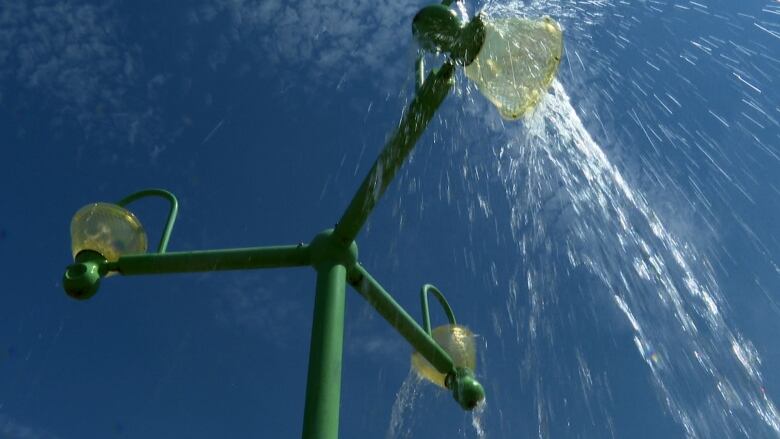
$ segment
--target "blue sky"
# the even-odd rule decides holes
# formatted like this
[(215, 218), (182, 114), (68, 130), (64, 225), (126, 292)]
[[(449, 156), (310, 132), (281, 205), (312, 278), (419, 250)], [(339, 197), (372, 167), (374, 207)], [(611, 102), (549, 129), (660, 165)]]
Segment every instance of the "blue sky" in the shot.
[[(354, 292), (348, 292), (340, 437), (566, 437), (778, 437), (776, 402), (780, 397), (779, 294), (780, 140), (780, 4), (776, 1), (526, 1), (465, 4), (468, 13), (487, 7), (494, 15), (553, 16), (565, 29), (566, 56), (560, 70), (561, 89), (526, 123), (505, 123), (463, 76), (359, 237), (360, 261), (414, 316), (419, 316), (417, 291), (424, 282), (434, 283), (446, 293), (458, 318), (480, 336), (479, 375), (488, 393), (486, 408), (474, 421), (449, 396), (409, 375), (409, 348)], [(174, 251), (305, 242), (337, 220), (414, 92), (411, 17), (425, 2), (205, 0), (187, 2), (3, 0), (0, 4), (0, 129), (4, 156), (0, 166), (0, 262), (6, 279), (0, 299), (0, 438), (299, 437), (315, 279), (312, 269), (108, 279), (90, 302), (74, 302), (63, 293), (59, 278), (70, 259), (68, 224), (77, 208), (94, 201), (113, 201), (144, 187), (164, 187), (179, 195), (181, 212), (169, 249)], [(156, 243), (165, 205), (152, 199), (133, 207)]]

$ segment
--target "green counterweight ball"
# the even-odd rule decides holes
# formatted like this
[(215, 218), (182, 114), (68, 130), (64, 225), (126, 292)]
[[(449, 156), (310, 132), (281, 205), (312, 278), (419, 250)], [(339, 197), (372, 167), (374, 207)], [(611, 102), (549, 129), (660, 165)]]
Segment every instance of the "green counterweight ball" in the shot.
[(93, 262), (83, 262), (70, 265), (66, 270), (63, 276), (63, 286), (68, 295), (76, 299), (85, 300), (90, 298), (98, 291), (101, 277), (98, 264)]
[(468, 410), (472, 410), (484, 399), (485, 395), (484, 389), (480, 383), (475, 379), (472, 372), (465, 368), (458, 368), (454, 375), (450, 375), (448, 380), (449, 384), (448, 387), (452, 390), (454, 399), (460, 404), (463, 409)]
[(105, 258), (99, 253), (87, 250), (79, 253), (74, 264), (68, 266), (63, 276), (63, 286), (67, 294), (75, 299), (84, 300), (91, 298), (98, 291), (101, 278), (105, 273), (101, 271), (101, 267), (105, 262)]

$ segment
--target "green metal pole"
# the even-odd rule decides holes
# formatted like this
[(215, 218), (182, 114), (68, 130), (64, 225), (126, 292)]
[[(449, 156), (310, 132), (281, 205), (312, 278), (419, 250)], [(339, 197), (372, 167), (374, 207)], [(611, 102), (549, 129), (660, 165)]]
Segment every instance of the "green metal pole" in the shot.
[(353, 242), (374, 207), (414, 146), (438, 108), (453, 86), (454, 65), (448, 61), (437, 71), (430, 73), (423, 83), (395, 132), (382, 151), (336, 226), (334, 233), (344, 247)]
[(317, 268), (317, 277), (316, 292), (309, 359), (303, 429), (302, 439), (338, 439), (342, 356), (344, 324), (346, 267), (340, 264), (325, 264)]
[(106, 264), (109, 270), (118, 271), (124, 275), (133, 275), (232, 270), (305, 266), (311, 264), (308, 245), (300, 244), (299, 245), (213, 250), (188, 252), (176, 252), (160, 254), (147, 254), (129, 255), (120, 257), (118, 261)]
[(450, 356), (433, 339), (393, 298), (363, 267), (356, 263), (350, 270), (348, 278), (350, 285), (364, 297), (412, 346), (418, 352), (432, 364), (440, 373), (447, 374), (454, 372), (455, 366)]
[(310, 265), (311, 257), (309, 246), (302, 244), (290, 246), (262, 247), (184, 252), (142, 254), (122, 256), (116, 262), (107, 262), (103, 256), (93, 251), (84, 251), (77, 255), (75, 263), (67, 267), (63, 277), (63, 287), (71, 297), (81, 300), (89, 299), (98, 291), (101, 278), (110, 272), (117, 272), (124, 275), (135, 275), (251, 269), (293, 267), (306, 266)]

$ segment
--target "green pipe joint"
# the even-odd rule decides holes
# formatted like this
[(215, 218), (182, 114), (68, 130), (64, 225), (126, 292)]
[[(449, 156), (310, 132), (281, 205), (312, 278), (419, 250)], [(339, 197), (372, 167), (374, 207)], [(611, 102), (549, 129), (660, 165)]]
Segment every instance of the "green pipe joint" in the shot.
[(456, 368), (455, 371), (448, 374), (445, 383), (448, 389), (452, 391), (454, 398), (464, 410), (473, 410), (485, 397), (484, 387), (476, 380), (472, 371), (467, 368)]
[(106, 275), (107, 271), (106, 266), (106, 259), (99, 253), (87, 250), (79, 253), (76, 257), (75, 263), (68, 266), (63, 276), (63, 286), (67, 294), (74, 299), (82, 300), (86, 300), (95, 295), (99, 288), (101, 278)]

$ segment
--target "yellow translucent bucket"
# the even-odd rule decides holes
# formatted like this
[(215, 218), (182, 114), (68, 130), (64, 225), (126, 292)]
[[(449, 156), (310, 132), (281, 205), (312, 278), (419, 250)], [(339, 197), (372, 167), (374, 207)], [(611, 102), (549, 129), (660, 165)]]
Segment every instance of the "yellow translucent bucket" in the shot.
[(485, 40), (481, 49), (475, 60), (465, 68), (465, 73), (468, 78), (474, 81), (481, 93), (497, 107), (502, 117), (512, 120), (518, 119), (530, 113), (541, 101), (556, 75), (563, 54), (563, 37), (561, 27), (549, 17), (545, 17), (540, 20), (531, 20), (520, 18), (510, 18), (493, 21), (485, 19)]
[[(475, 372), (476, 362), (475, 336), (466, 326), (459, 325), (446, 324), (433, 329), (431, 334), (433, 339), (450, 355), (456, 367), (465, 367)], [(445, 380), (446, 376), (440, 372), (421, 355), (417, 352), (413, 352), (411, 359), (412, 367), (420, 377), (428, 380), (441, 387), (446, 389)]]
[(72, 250), (74, 258), (79, 252), (87, 250), (98, 252), (110, 262), (117, 261), (121, 255), (143, 253), (147, 251), (147, 237), (143, 227), (134, 214), (120, 206), (108, 203), (93, 203), (82, 208), (75, 214), (71, 222), (71, 228)]

